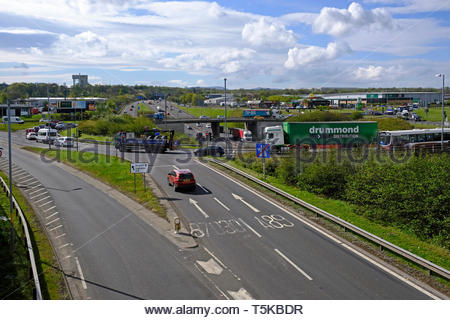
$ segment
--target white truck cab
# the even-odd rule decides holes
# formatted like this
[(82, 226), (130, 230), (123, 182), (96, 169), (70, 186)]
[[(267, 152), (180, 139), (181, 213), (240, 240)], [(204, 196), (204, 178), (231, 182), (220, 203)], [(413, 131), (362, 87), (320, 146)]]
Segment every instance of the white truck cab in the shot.
[(271, 144), (272, 146), (281, 145), (285, 145), (283, 128), (280, 124), (279, 126), (275, 126), (269, 127), (264, 128), (264, 142), (267, 144)]

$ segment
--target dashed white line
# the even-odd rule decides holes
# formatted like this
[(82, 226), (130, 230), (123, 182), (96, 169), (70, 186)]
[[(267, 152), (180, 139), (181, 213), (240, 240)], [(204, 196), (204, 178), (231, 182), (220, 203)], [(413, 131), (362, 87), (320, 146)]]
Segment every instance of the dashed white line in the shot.
[(47, 196), (39, 200), (35, 201), (35, 203), (38, 203), (51, 197), (49, 196)]
[(221, 260), (217, 258), (214, 254), (205, 247), (204, 246), (205, 251), (209, 254), (216, 260), (217, 260), (218, 263), (222, 265), (222, 267), (227, 269), (227, 266), (226, 268), (225, 264), (222, 263)]
[(250, 226), (240, 218), (237, 219), (243, 224), (257, 236), (260, 238), (262, 237), (259, 233)]
[(287, 257), (281, 252), (277, 249), (274, 249), (278, 254), (290, 264), (298, 271), (309, 280), (313, 280), (308, 274), (295, 264)]
[(59, 217), (55, 219), (47, 223), (46, 222), (46, 226), (47, 226), (61, 219)]
[(217, 202), (228, 211), (229, 211), (231, 210), (218, 199), (216, 197), (212, 198)]
[(62, 225), (59, 225), (51, 229), (49, 229), (49, 231), (53, 231), (57, 229), (62, 227)]
[(53, 200), (49, 201), (41, 205), (38, 206), (40, 207), (44, 207), (44, 206), (49, 204), (53, 202)]
[(55, 239), (57, 239), (66, 235), (66, 233), (64, 233), (60, 235), (55, 237)]
[(77, 266), (81, 281), (83, 289), (87, 289), (87, 287), (84, 277), (81, 267), (81, 266), (77, 257), (75, 257), (75, 259)]
[(201, 185), (197, 183), (197, 187), (198, 185), (205, 193), (209, 193), (209, 191), (207, 190)]
[(67, 243), (63, 245), (58, 248), (61, 249), (70, 245), (73, 245), (71, 243)]

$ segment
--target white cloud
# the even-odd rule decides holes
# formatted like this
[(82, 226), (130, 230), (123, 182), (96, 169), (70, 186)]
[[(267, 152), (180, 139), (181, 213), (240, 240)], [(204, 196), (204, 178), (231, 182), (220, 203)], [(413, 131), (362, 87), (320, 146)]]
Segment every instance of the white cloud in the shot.
[(298, 48), (298, 47), (290, 49), (288, 53), (288, 58), (284, 65), (288, 69), (296, 69), (303, 66), (312, 65), (322, 62), (336, 59), (343, 55), (347, 54), (351, 52), (351, 48), (347, 44), (343, 42), (333, 42), (328, 44), (326, 48), (314, 46), (310, 46), (306, 48)]
[(95, 57), (101, 57), (105, 56), (108, 52), (108, 47), (106, 39), (90, 31), (86, 31), (78, 34), (72, 37), (64, 34), (60, 35), (58, 41), (54, 44), (53, 48), (56, 53), (60, 55), (65, 56), (72, 58), (76, 57), (77, 58), (87, 59)]
[(43, 34), (54, 35), (55, 33), (44, 30), (35, 29), (25, 28), (0, 28), (0, 33), (5, 33), (19, 35), (32, 35)]
[(247, 23), (242, 30), (242, 39), (247, 42), (254, 46), (258, 47), (267, 46), (272, 48), (287, 47), (292, 46), (296, 43), (297, 37), (292, 30), (286, 30), (285, 26), (279, 23), (275, 22), (271, 23), (267, 22), (265, 18), (260, 18), (258, 22)]
[(326, 7), (322, 9), (319, 16), (315, 20), (313, 24), (313, 31), (317, 33), (324, 33), (336, 36), (344, 36), (355, 30), (365, 27), (387, 29), (385, 28), (392, 29), (394, 25), (393, 20), (389, 13), (384, 9), (377, 8), (369, 11), (364, 9), (360, 4), (354, 2), (346, 9), (342, 9)]
[(354, 72), (354, 76), (359, 80), (379, 80), (383, 74), (384, 72), (384, 68), (380, 66), (375, 66), (371, 65), (366, 68), (362, 67), (360, 67)]
[(205, 83), (205, 81), (201, 79), (200, 79), (196, 81), (196, 85), (199, 86), (203, 86)]
[(450, 1), (444, 0), (365, 0), (364, 2), (368, 3), (385, 4), (394, 4), (395, 6), (390, 7), (390, 6), (385, 9), (393, 13), (410, 13), (423, 12), (427, 12), (450, 11)]

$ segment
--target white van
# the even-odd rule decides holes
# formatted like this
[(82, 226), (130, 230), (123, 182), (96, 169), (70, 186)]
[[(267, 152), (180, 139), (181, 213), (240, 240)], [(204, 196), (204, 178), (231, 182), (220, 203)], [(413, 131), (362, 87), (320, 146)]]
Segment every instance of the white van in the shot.
[[(22, 124), (24, 123), (24, 119), (23, 121), (20, 117), (16, 116), (11, 116), (10, 119), (11, 123), (15, 123)], [(2, 122), (4, 123), (8, 123), (8, 116), (3, 116), (2, 118)]]
[(36, 142), (48, 143), (52, 144), (57, 138), (58, 137), (58, 133), (56, 129), (43, 128), (38, 131)]

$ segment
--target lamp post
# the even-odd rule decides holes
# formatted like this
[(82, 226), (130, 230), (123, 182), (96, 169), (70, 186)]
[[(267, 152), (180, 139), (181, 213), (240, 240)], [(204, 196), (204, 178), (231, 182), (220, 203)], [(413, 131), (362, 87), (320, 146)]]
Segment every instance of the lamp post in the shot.
[(8, 122), (8, 152), (9, 174), (9, 190), (10, 188), (9, 197), (10, 218), (11, 228), (11, 233), (10, 237), (11, 241), (11, 248), (14, 249), (14, 230), (13, 209), (13, 203), (12, 196), (13, 198), (12, 179), (12, 160), (11, 139), (11, 114), (10, 101), (8, 98), (7, 102)]
[(441, 131), (441, 151), (443, 151), (444, 147), (444, 108), (444, 94), (445, 78), (445, 74), (436, 74), (436, 77), (442, 77), (442, 95), (441, 99), (442, 109), (442, 119), (441, 126), (442, 124)]
[(226, 94), (226, 83), (227, 79), (225, 77), (224, 80), (224, 99), (225, 115), (224, 119), (225, 131), (225, 154), (228, 156), (227, 150), (228, 152), (228, 137), (227, 120), (227, 111)]

